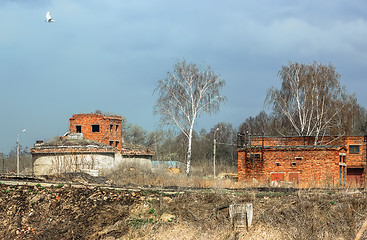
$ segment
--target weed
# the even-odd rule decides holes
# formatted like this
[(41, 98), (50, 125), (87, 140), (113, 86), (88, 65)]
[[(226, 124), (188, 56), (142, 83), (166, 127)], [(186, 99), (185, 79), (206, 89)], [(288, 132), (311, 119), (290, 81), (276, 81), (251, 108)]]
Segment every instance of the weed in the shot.
[(40, 187), (41, 185), (39, 182), (36, 186), (36, 187)]
[(135, 229), (140, 229), (143, 225), (150, 224), (154, 224), (158, 222), (159, 221), (152, 219), (154, 218), (142, 218), (139, 216), (136, 218), (133, 217), (128, 219), (127, 222), (128, 225), (133, 227)]
[(62, 188), (64, 185), (61, 183), (56, 186), (58, 188)]
[(151, 214), (155, 213), (155, 208), (154, 210), (153, 208), (149, 210), (149, 214)]
[(157, 190), (151, 190), (150, 192), (153, 194), (161, 194), (161, 191)]
[(260, 193), (255, 193), (256, 195), (256, 197), (261, 197), (259, 198), (266, 197), (273, 197), (271, 198), (282, 197), (286, 195), (286, 193), (284, 192), (258, 192)]
[(37, 194), (39, 192), (36, 190), (32, 193)]

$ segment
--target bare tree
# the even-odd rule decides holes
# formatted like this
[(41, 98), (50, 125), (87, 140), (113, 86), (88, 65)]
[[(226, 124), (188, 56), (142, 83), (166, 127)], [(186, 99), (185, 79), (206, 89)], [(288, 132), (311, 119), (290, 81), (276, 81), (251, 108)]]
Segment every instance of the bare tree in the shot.
[(345, 107), (356, 104), (356, 100), (354, 95), (350, 95), (346, 92), (345, 88), (340, 86), (340, 76), (336, 71), (334, 66), (330, 65), (327, 66), (314, 62), (310, 64), (291, 63), (287, 66), (283, 66), (278, 75), (282, 81), (281, 89), (272, 88), (268, 90), (266, 101), (267, 104), (272, 105), (275, 114), (280, 117), (285, 116), (297, 134), (301, 136), (315, 136), (315, 144), (317, 144), (317, 140), (321, 135), (328, 134), (338, 129), (338, 114), (342, 114)]
[(275, 120), (264, 111), (261, 111), (259, 114), (254, 117), (251, 116), (246, 119), (239, 127), (239, 132), (244, 133), (248, 132), (252, 134), (259, 135), (270, 135), (272, 130), (272, 127), (274, 127), (274, 123), (272, 122)]
[(125, 145), (128, 144), (138, 145), (145, 146), (146, 144), (148, 132), (139, 125), (130, 123), (125, 119), (123, 119), (123, 123), (122, 128), (123, 126), (122, 133), (122, 138)]
[(341, 133), (352, 135), (356, 134), (359, 135), (365, 134), (365, 128), (364, 130), (365, 125), (366, 115), (366, 109), (358, 104), (356, 99), (354, 96), (350, 96), (349, 101), (345, 103), (342, 113), (337, 115), (336, 121), (338, 132), (332, 132), (332, 134)]
[(198, 117), (205, 113), (214, 113), (218, 111), (221, 103), (226, 101), (225, 97), (221, 96), (220, 92), (226, 81), (213, 72), (209, 66), (200, 67), (195, 64), (188, 64), (184, 61), (178, 61), (174, 67), (173, 72), (168, 72), (166, 77), (158, 82), (158, 86), (154, 91), (158, 96), (154, 109), (154, 113), (161, 116), (160, 120), (162, 124), (175, 124), (188, 139), (187, 157), (186, 174), (189, 175), (190, 171), (190, 165), (192, 149), (192, 138), (194, 126)]
[[(237, 164), (235, 160), (236, 158), (236, 135), (236, 131), (233, 127), (231, 123), (225, 122), (220, 122), (210, 129), (208, 136), (211, 142), (212, 146), (214, 137), (216, 138), (216, 154), (218, 166), (220, 165), (235, 165)], [(209, 149), (212, 150), (212, 147)]]

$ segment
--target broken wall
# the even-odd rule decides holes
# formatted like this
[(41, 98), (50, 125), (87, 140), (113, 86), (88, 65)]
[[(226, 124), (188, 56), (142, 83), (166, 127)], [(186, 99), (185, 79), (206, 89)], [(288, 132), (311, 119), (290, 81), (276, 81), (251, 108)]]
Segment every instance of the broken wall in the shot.
[(122, 121), (122, 117), (117, 115), (106, 115), (108, 116), (97, 114), (74, 114), (72, 118), (69, 119), (70, 123), (70, 127), (69, 131), (73, 133), (82, 133), (84, 138), (92, 140), (111, 146), (115, 147), (119, 150), (121, 150), (121, 135)]

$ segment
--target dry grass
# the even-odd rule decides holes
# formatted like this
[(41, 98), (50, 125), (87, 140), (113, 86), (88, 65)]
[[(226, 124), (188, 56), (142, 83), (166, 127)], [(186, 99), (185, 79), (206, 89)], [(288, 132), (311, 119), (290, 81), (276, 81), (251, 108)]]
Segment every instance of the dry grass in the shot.
[[(354, 239), (367, 216), (367, 191), (358, 190), (338, 189), (326, 190), (304, 189), (294, 192), (279, 188), (275, 191), (259, 191), (251, 188), (230, 190), (216, 188), (210, 189), (199, 189), (168, 194), (164, 191), (145, 189), (123, 190), (88, 187), (81, 188), (67, 187), (57, 187), (41, 188), (41, 186), (10, 186), (0, 183), (0, 208), (5, 210), (5, 214), (1, 215), (2, 225), (0, 233), (8, 239), (16, 239), (17, 224), (33, 227), (42, 234), (37, 239), (70, 239), (96, 239), (234, 239), (235, 235), (231, 225), (228, 208), (229, 204), (252, 203), (254, 211), (253, 223), (248, 232), (242, 232), (238, 239), (326, 239)], [(184, 177), (182, 184), (205, 185), (220, 185), (219, 179), (210, 183), (210, 179), (202, 179), (195, 183)], [(130, 183), (138, 174), (120, 175), (121, 181), (130, 177)], [(161, 217), (166, 214), (174, 217), (172, 221), (163, 221)], [(362, 233), (360, 239), (367, 239), (367, 233)], [(141, 181), (149, 181), (141, 173)], [(114, 177), (118, 180), (120, 176), (114, 172)], [(147, 172), (148, 176), (155, 173)], [(171, 176), (167, 173), (166, 180)], [(175, 176), (173, 181), (178, 182)]]
[[(364, 220), (367, 216), (367, 204), (366, 194), (357, 195), (344, 192), (327, 193), (322, 191), (316, 192), (305, 191), (294, 194), (267, 194), (256, 192), (252, 194), (245, 194), (237, 196), (224, 196), (218, 193), (202, 194), (183, 194), (175, 197), (171, 203), (166, 205), (161, 208), (162, 213), (168, 211), (178, 217), (177, 221), (172, 223), (148, 226), (140, 229), (130, 229), (127, 239), (234, 239), (235, 234), (232, 230), (228, 216), (228, 208), (216, 213), (218, 206), (234, 202), (252, 202), (254, 206), (254, 221), (249, 231), (240, 233), (239, 239), (331, 239), (354, 239)], [(361, 239), (366, 239), (366, 232)]]
[[(232, 201), (233, 197), (215, 193), (192, 193), (190, 194), (180, 194), (173, 197), (165, 197), (162, 199), (152, 198), (148, 197), (146, 200), (149, 202), (149, 206), (142, 204), (133, 211), (134, 216), (138, 216), (141, 218), (149, 218), (149, 213), (148, 209), (156, 209), (155, 213), (159, 216), (166, 212), (176, 217), (174, 221), (170, 222), (150, 224), (145, 225), (141, 228), (137, 229), (131, 228), (124, 239), (219, 239), (233, 239), (234, 235), (228, 217), (228, 208), (218, 212), (217, 207), (225, 205)], [(236, 201), (239, 198), (235, 197)], [(163, 200), (166, 198), (169, 200)]]
[(141, 229), (137, 230), (130, 230), (126, 237), (121, 239), (146, 239), (169, 240), (174, 239), (181, 240), (204, 239), (222, 240), (225, 239), (233, 239), (234, 235), (230, 228), (222, 227), (218, 229), (204, 231), (194, 224), (190, 223), (175, 223), (177, 224), (165, 225), (154, 231), (151, 226), (147, 226)]
[[(325, 189), (305, 188), (296, 192), (259, 192), (250, 187), (271, 187), (269, 183), (259, 183), (255, 181), (240, 183), (229, 180), (214, 179), (208, 175), (201, 176), (206, 170), (195, 169), (192, 177), (186, 177), (185, 173), (173, 174), (163, 168), (153, 171), (140, 169), (136, 166), (123, 166), (118, 170), (109, 174), (109, 178), (121, 185), (130, 184), (142, 186), (203, 188), (211, 191), (177, 195), (171, 203), (155, 205), (160, 214), (167, 212), (177, 216), (177, 222), (165, 224), (144, 226), (140, 229), (130, 229), (126, 239), (234, 239), (234, 234), (229, 222), (228, 209), (224, 209), (218, 213), (214, 210), (221, 206), (235, 203), (252, 202), (254, 207), (253, 225), (248, 232), (241, 233), (238, 239), (350, 239), (354, 239), (367, 216), (367, 192), (359, 190), (331, 188)], [(223, 194), (223, 189), (237, 189)], [(280, 189), (287, 190), (288, 185), (282, 185)], [(361, 239), (367, 239), (367, 233), (363, 233)]]
[[(204, 188), (240, 188), (244, 187), (244, 183), (239, 183), (235, 181), (218, 179), (214, 179), (213, 176), (208, 174), (208, 166), (193, 167), (192, 174), (188, 178), (182, 169), (179, 174), (164, 167), (152, 169), (141, 168), (141, 166), (133, 164), (124, 164), (114, 171), (106, 174), (106, 176), (117, 184), (122, 185), (154, 186), (157, 187), (168, 187), (172, 186), (179, 187)], [(221, 171), (229, 171), (222, 167)]]

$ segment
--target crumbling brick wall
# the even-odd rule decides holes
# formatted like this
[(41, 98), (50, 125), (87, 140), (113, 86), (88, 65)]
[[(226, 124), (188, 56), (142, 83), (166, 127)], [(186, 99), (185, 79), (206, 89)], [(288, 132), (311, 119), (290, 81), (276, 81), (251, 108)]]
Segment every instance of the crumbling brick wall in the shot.
[[(345, 155), (345, 161), (341, 164), (345, 165), (344, 174), (353, 172), (353, 168), (363, 172), (360, 178), (364, 180), (366, 164), (366, 137), (362, 136), (338, 137), (323, 138), (323, 142), (333, 144), (330, 145), (313, 146), (314, 139), (311, 137), (298, 137), (284, 138), (258, 137), (251, 139), (251, 146), (246, 146), (238, 149), (238, 175), (239, 181), (255, 179), (264, 182), (269, 182), (273, 180), (291, 182), (297, 182), (301, 186), (315, 186), (319, 185), (334, 186), (340, 184), (340, 171), (341, 173), (340, 155)], [(352, 146), (358, 146), (359, 151), (358, 153), (351, 151)], [(344, 181), (348, 176), (343, 177)]]
[[(257, 152), (241, 151), (238, 152), (238, 173), (239, 181), (254, 178), (263, 182), (268, 182), (276, 180), (288, 182), (296, 182), (302, 185), (313, 185), (338, 184), (339, 150), (337, 149), (267, 149), (262, 151), (260, 158), (251, 158), (251, 156)], [(277, 179), (275, 174), (282, 176), (282, 179)]]
[(117, 115), (112, 115), (90, 114), (74, 114), (72, 118), (69, 119), (70, 123), (70, 132), (75, 133), (83, 133), (83, 138), (93, 140), (101, 143), (115, 147), (119, 150), (121, 150), (121, 135), (122, 121), (122, 117)]

